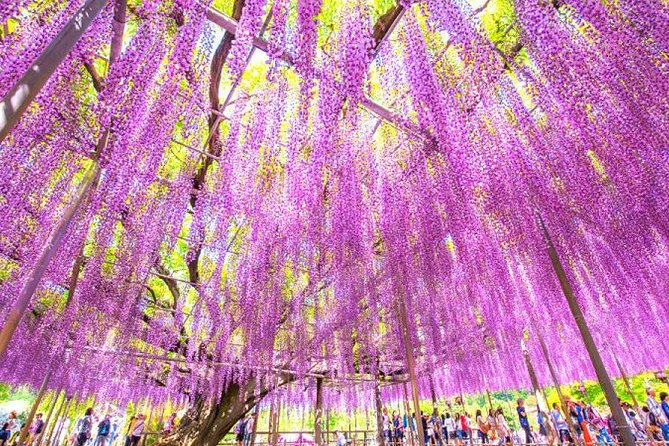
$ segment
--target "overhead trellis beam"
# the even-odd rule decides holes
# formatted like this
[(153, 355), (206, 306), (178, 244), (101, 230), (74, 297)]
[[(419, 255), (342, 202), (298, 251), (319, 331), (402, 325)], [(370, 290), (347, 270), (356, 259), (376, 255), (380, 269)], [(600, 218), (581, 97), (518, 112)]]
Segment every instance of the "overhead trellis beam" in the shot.
[[(366, 109), (399, 129), (422, 138), (428, 137), (424, 131), (417, 126), (415, 126), (391, 111), (366, 96), (360, 104)], [(214, 9), (210, 8), (207, 13), (208, 20), (224, 29), (227, 33), (236, 34), (238, 25), (237, 21)], [(264, 52), (268, 52), (269, 46), (268, 41), (255, 35), (253, 45)], [(279, 54), (279, 58), (290, 65), (294, 64), (293, 57), (285, 50)]]

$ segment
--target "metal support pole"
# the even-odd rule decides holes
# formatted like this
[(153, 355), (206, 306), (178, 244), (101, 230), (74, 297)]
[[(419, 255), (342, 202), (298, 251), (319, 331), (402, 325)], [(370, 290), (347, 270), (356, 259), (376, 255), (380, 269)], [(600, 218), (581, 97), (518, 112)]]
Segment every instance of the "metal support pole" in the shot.
[(88, 0), (85, 5), (81, 7), (44, 51), (36, 59), (21, 78), (5, 96), (0, 104), (0, 142), (2, 142), (19, 121), (21, 117), (55, 71), (103, 8), (108, 0)]
[(316, 378), (316, 394), (315, 411), (314, 428), (314, 432), (315, 442), (316, 446), (323, 446), (322, 429), (322, 409), (323, 397), (322, 393), (323, 385), (323, 378)]
[(635, 442), (631, 428), (628, 424), (624, 413), (621, 407), (614, 387), (593, 338), (580, 306), (572, 288), (549, 233), (543, 221), (539, 215), (539, 225), (546, 244), (553, 269), (560, 283), (563, 292), (580, 333), (596, 374), (614, 418), (625, 446), (634, 446)]
[(420, 408), (420, 402), (416, 371), (415, 368), (415, 360), (413, 356), (409, 331), (408, 320), (405, 299), (403, 293), (398, 300), (399, 313), (402, 326), (401, 329), (403, 337), (403, 341), (412, 390), (413, 403), (415, 412), (416, 429), (418, 436), (418, 446), (425, 446), (425, 441)]

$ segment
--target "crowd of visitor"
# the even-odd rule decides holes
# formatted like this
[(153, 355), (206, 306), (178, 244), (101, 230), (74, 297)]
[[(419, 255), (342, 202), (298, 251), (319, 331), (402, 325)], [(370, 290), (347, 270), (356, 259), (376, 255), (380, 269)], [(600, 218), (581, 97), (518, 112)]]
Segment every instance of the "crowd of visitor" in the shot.
[[(16, 411), (10, 412), (2, 422), (2, 427), (0, 431), (0, 446), (139, 446), (141, 440), (147, 431), (147, 419), (142, 413), (138, 413), (125, 420), (123, 415), (115, 415), (108, 413), (103, 416), (96, 416), (94, 408), (89, 408), (73, 424), (68, 417), (59, 417), (54, 423), (53, 429), (46, 435), (46, 426), (42, 413), (38, 413), (28, 430), (25, 440), (19, 444), (20, 434), (25, 425), (19, 422), (19, 418)], [(168, 436), (175, 428), (177, 414), (173, 413), (163, 422), (162, 436)]]
[[(484, 410), (476, 409), (473, 418), (463, 405), (461, 410), (440, 412), (436, 407), (431, 415), (422, 412), (420, 417), (425, 444), (429, 446), (452, 446), (532, 444), (602, 446), (610, 446), (621, 441), (616, 423), (610, 413), (604, 413), (588, 402), (566, 399), (562, 405), (555, 401), (547, 413), (538, 407), (528, 410), (523, 399), (517, 399), (515, 414), (507, 412), (502, 408)], [(89, 408), (73, 423), (66, 417), (57, 418), (49, 435), (45, 437), (47, 427), (42, 412), (36, 415), (24, 435), (25, 439), (20, 445), (21, 432), (26, 426), (20, 422), (16, 411), (9, 412), (0, 422), (0, 446), (138, 446), (147, 429), (147, 420), (141, 412), (127, 419), (109, 413), (98, 417), (93, 408)], [(647, 387), (647, 397), (643, 406), (620, 401), (621, 408), (636, 440), (658, 446), (669, 446), (669, 393), (661, 392), (658, 399), (654, 388)], [(410, 415), (383, 409), (380, 421), (386, 446), (402, 446), (417, 438), (415, 413)], [(257, 421), (258, 412), (253, 412), (244, 417), (234, 428), (236, 446), (252, 446), (254, 426)], [(163, 423), (162, 435), (166, 436), (173, 432), (176, 425), (176, 413), (172, 413)], [(347, 445), (345, 434), (338, 432), (336, 441), (339, 446)]]
[[(587, 446), (606, 446), (621, 442), (615, 420), (609, 412), (603, 413), (590, 403), (565, 399), (563, 406), (554, 401), (548, 414), (537, 406), (532, 412), (536, 422), (532, 423), (524, 400), (520, 399), (516, 403), (515, 414), (505, 413), (503, 408), (483, 410), (477, 408), (473, 419), (467, 410), (441, 412), (436, 407), (432, 414), (421, 413), (422, 428), (426, 445), (443, 446), (465, 446), (473, 444), (497, 444), (501, 445), (522, 444), (581, 444)], [(658, 401), (654, 389), (648, 387), (646, 391), (647, 398), (643, 406), (635, 407), (624, 401), (619, 402), (636, 441), (662, 446), (669, 444), (669, 393), (661, 392)], [(416, 436), (415, 415), (400, 415), (398, 411), (388, 414), (388, 409), (383, 409), (382, 420), (385, 443), (397, 446), (407, 443), (408, 435)], [(511, 422), (515, 424), (515, 429), (510, 427)]]

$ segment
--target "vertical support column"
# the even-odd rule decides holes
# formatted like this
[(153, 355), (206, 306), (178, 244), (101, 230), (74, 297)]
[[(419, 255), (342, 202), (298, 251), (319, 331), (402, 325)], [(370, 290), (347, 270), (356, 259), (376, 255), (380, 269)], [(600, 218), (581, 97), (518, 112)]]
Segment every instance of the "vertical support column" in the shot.
[(19, 121), (23, 114), (60, 64), (65, 58), (106, 4), (108, 0), (88, 0), (69, 21), (46, 49), (36, 59), (21, 78), (6, 95), (0, 103), (0, 142), (2, 142)]
[[(55, 440), (57, 444), (60, 438), (62, 430), (69, 412), (69, 410), (73, 397), (66, 397), (64, 402), (64, 406), (61, 414), (62, 420), (56, 430), (56, 426), (52, 429), (47, 442), (47, 446), (51, 446), (52, 435), (55, 433)], [(55, 422), (58, 424), (58, 417)]]
[(330, 441), (330, 409), (328, 408), (325, 413), (325, 445), (328, 445)]
[(323, 446), (322, 429), (322, 409), (323, 397), (322, 393), (323, 383), (323, 379), (324, 378), (320, 377), (316, 379), (316, 394), (315, 411), (314, 430), (314, 434), (315, 442), (316, 446)]
[(109, 67), (117, 60), (121, 53), (126, 19), (127, 0), (116, 0), (114, 8), (114, 19), (112, 25), (113, 32), (110, 50), (109, 63)]
[(488, 388), (486, 388), (486, 392), (489, 405), (491, 411), (492, 410), (494, 413), (494, 409), (492, 401), (491, 394)]
[(627, 376), (617, 356), (613, 354), (616, 364), (617, 368), (618, 368), (622, 378), (627, 391), (630, 397), (637, 412), (637, 414), (641, 413), (638, 401), (635, 396), (633, 392)]
[(429, 381), (429, 385), (432, 403), (433, 409), (433, 414), (437, 412), (437, 400), (435, 388), (432, 374), (429, 374), (428, 377)]
[[(63, 393), (63, 399), (58, 407), (57, 412), (56, 410), (54, 422), (50, 424), (46, 422), (44, 433), (40, 439), (38, 446), (42, 445), (41, 444), (46, 436), (46, 445), (49, 446), (50, 444), (52, 435), (56, 429), (56, 427), (63, 408), (69, 401), (66, 395), (65, 390)], [(46, 435), (48, 430), (48, 436)]]
[(258, 421), (259, 415), (257, 403), (254, 408), (253, 417), (254, 422), (253, 423), (253, 428), (249, 444), (249, 446), (254, 446), (255, 444), (256, 437), (258, 426)]
[(383, 421), (383, 413), (381, 396), (379, 379), (378, 376), (375, 385), (375, 397), (376, 419), (376, 442), (378, 446), (385, 446), (384, 430)]
[(147, 439), (150, 431), (150, 427), (152, 420), (154, 409), (147, 398), (147, 409), (148, 415), (145, 428), (144, 435), (142, 439), (142, 446), (146, 446)]
[(414, 431), (411, 424), (412, 422), (410, 407), (409, 402), (408, 391), (406, 381), (403, 385), (404, 395), (405, 410), (408, 426), (407, 426), (410, 443), (411, 446), (414, 446)]
[(281, 406), (281, 402), (277, 396), (277, 401), (275, 418), (274, 423), (274, 430), (272, 434), (272, 438), (270, 444), (272, 446), (277, 446), (280, 429), (280, 418)]
[(60, 398), (61, 390), (56, 390), (54, 394), (54, 400), (51, 406), (47, 416), (44, 422), (44, 426), (41, 433), (40, 432), (38, 440), (36, 444), (38, 446), (42, 444), (43, 439), (46, 434), (47, 428), (50, 426), (51, 418), (55, 409)]
[(425, 440), (420, 407), (420, 402), (415, 365), (409, 332), (408, 320), (405, 299), (403, 294), (399, 297), (398, 308), (399, 306), (400, 320), (402, 325), (401, 329), (402, 333), (408, 370), (411, 384), (417, 434), (419, 446), (425, 446)]
[(577, 299), (572, 288), (549, 233), (543, 221), (539, 215), (539, 222), (543, 237), (546, 242), (549, 255), (553, 269), (558, 279), (563, 292), (580, 333), (596, 374), (616, 423), (622, 439), (625, 446), (634, 446), (635, 442), (631, 428), (628, 424), (624, 413), (619, 403), (618, 398), (601, 356), (598, 350)]
[[(32, 297), (48, 267), (51, 260), (59, 248), (78, 210), (86, 200), (90, 190), (97, 180), (99, 173), (99, 165), (96, 161), (78, 188), (74, 202), (69, 205), (59, 223), (47, 241), (36, 265), (30, 276), (23, 286), (20, 293), (8, 315), (6, 322), (0, 332), (0, 359), (2, 359), (19, 324), (29, 304)], [(77, 270), (72, 273), (77, 275)]]
[(270, 403), (270, 407), (268, 421), (268, 427), (267, 431), (268, 433), (267, 440), (267, 444), (270, 445), (272, 444), (273, 433), (275, 429), (275, 422), (276, 406), (277, 402), (276, 395), (272, 395), (272, 398)]
[(50, 369), (44, 377), (42, 382), (25, 423), (24, 427), (20, 432), (18, 444), (23, 444), (27, 438), (31, 424), (45, 394), (47, 388), (51, 373)]

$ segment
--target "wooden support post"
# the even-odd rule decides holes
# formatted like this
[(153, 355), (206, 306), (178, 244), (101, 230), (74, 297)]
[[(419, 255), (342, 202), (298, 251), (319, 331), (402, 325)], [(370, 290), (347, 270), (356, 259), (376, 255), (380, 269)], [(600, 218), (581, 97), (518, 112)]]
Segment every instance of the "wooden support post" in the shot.
[(385, 446), (384, 429), (385, 428), (383, 418), (383, 409), (380, 388), (380, 382), (377, 378), (374, 389), (375, 391), (376, 424), (376, 442), (378, 446)]
[(268, 431), (267, 440), (267, 444), (270, 445), (272, 444), (273, 433), (275, 428), (275, 417), (277, 400), (276, 395), (272, 395), (272, 398), (270, 403), (270, 407), (268, 419), (268, 426), (267, 433)]
[(281, 403), (280, 399), (277, 398), (277, 404), (274, 425), (275, 426), (274, 431), (272, 434), (272, 439), (270, 445), (273, 446), (277, 446), (278, 444), (278, 439), (280, 431), (280, 421)]
[[(45, 430), (44, 434), (40, 440), (40, 445), (45, 436), (46, 438), (46, 445), (50, 446), (52, 436), (58, 424), (59, 419), (61, 415), (63, 408), (68, 404), (69, 400), (66, 395), (66, 392), (63, 392), (63, 399), (60, 404), (55, 414), (54, 422), (45, 426)], [(46, 434), (48, 429), (48, 437)]]
[(432, 403), (433, 409), (433, 415), (436, 415), (438, 411), (437, 408), (437, 400), (435, 388), (432, 374), (430, 373), (428, 376), (429, 381), (429, 385)]
[(354, 425), (354, 430), (353, 445), (355, 446), (358, 434), (357, 415), (355, 411), (354, 411), (353, 415)]
[(20, 120), (23, 114), (60, 64), (67, 57), (71, 50), (103, 8), (108, 0), (88, 0), (69, 21), (55, 38), (44, 50), (31, 65), (26, 72), (5, 96), (0, 104), (0, 143), (4, 140)]
[(539, 223), (542, 234), (547, 246), (548, 252), (553, 269), (559, 282), (573, 317), (579, 330), (600, 384), (602, 388), (622, 439), (625, 446), (634, 446), (635, 442), (631, 428), (628, 424), (626, 417), (619, 403), (617, 394), (593, 338), (578, 301), (572, 288), (549, 233), (543, 221), (539, 215)]
[(153, 413), (154, 412), (153, 408), (150, 404), (148, 398), (147, 400), (147, 409), (148, 415), (145, 428), (144, 435), (142, 439), (142, 446), (146, 446), (147, 437), (148, 437), (150, 430), (150, 426), (152, 421)]
[(114, 7), (114, 18), (112, 24), (113, 31), (109, 59), (109, 67), (119, 58), (122, 48), (126, 18), (127, 0), (116, 0)]
[(23, 445), (28, 435), (31, 424), (45, 394), (51, 374), (51, 370), (49, 369), (44, 377), (25, 423), (24, 427), (20, 432), (18, 444)]
[(330, 427), (329, 429), (330, 421), (330, 408), (326, 409), (325, 424), (325, 445), (328, 445), (330, 440)]
[(47, 429), (50, 425), (52, 416), (55, 409), (60, 398), (60, 390), (56, 390), (54, 394), (54, 399), (52, 403), (47, 416), (44, 422), (44, 426), (40, 434), (36, 444), (35, 444), (33, 439), (33, 444), (40, 446), (46, 433)]
[(404, 395), (405, 410), (408, 426), (407, 426), (410, 443), (411, 446), (414, 446), (414, 430), (411, 425), (412, 421), (409, 402), (408, 391), (406, 381), (403, 385)]
[(488, 388), (486, 388), (486, 392), (488, 401), (490, 408), (493, 412), (494, 414), (494, 409), (492, 400), (491, 395), (491, 394)]
[(86, 200), (92, 187), (96, 184), (99, 173), (99, 165), (96, 161), (78, 188), (74, 202), (69, 205), (57, 226), (45, 244), (35, 268), (21, 290), (19, 295), (8, 315), (6, 322), (0, 332), (0, 360), (2, 359), (9, 345), (15, 331), (30, 303), (31, 299), (48, 267), (53, 257), (59, 249), (68, 230), (77, 212)]
[(253, 423), (253, 428), (251, 433), (251, 437), (249, 442), (249, 446), (254, 446), (256, 438), (258, 425), (258, 421), (259, 415), (257, 403), (252, 412), (255, 415), (252, 415)]
[(51, 446), (52, 435), (53, 435), (55, 429), (55, 440), (57, 444), (60, 438), (62, 430), (68, 415), (69, 409), (73, 399), (72, 397), (66, 397), (64, 402), (64, 406), (60, 408), (63, 409), (59, 418), (62, 417), (60, 424), (58, 424), (58, 418), (55, 420), (58, 425), (56, 430), (56, 425), (52, 430), (47, 442), (47, 446)]
[(323, 385), (323, 378), (316, 378), (316, 396), (315, 409), (314, 430), (315, 446), (323, 446), (322, 429), (322, 409), (323, 397), (322, 393)]
[(425, 440), (420, 407), (420, 401), (415, 364), (415, 360), (413, 356), (413, 350), (411, 344), (406, 306), (404, 295), (403, 294), (398, 298), (398, 303), (403, 341), (412, 391), (413, 402), (415, 413), (416, 428), (419, 446), (425, 446)]
[(622, 378), (627, 391), (630, 397), (637, 412), (637, 415), (641, 413), (638, 401), (635, 396), (633, 392), (627, 376), (617, 356), (614, 353), (613, 356)]

